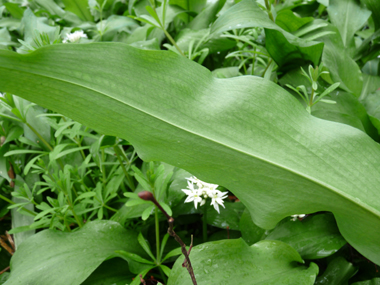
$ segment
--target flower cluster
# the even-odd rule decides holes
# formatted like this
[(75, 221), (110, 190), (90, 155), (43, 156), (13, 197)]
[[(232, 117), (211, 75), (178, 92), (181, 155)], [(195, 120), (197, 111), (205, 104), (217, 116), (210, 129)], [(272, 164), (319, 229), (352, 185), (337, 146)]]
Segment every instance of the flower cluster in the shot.
[(188, 196), (185, 201), (185, 203), (190, 202), (194, 202), (195, 209), (197, 209), (198, 203), (202, 206), (206, 203), (206, 198), (211, 198), (211, 203), (214, 207), (217, 212), (220, 213), (219, 209), (219, 205), (225, 208), (223, 199), (227, 198), (227, 192), (222, 192), (216, 189), (218, 185), (204, 182), (195, 177), (189, 177), (191, 178), (186, 178), (188, 183), (187, 189), (182, 189), (183, 192)]
[(67, 43), (70, 42), (72, 43), (77, 42), (82, 38), (87, 38), (87, 36), (84, 32), (80, 30), (81, 31), (76, 31), (73, 33), (67, 33), (65, 39), (64, 38), (63, 43)]

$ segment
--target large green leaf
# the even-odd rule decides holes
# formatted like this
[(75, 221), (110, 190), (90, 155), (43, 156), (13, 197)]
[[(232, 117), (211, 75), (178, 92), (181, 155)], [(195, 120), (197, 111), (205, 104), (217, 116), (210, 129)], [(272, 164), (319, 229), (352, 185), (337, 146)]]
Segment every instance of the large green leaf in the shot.
[(366, 23), (372, 12), (364, 7), (359, 5), (358, 1), (354, 0), (335, 0), (329, 2), (328, 10), (330, 19), (332, 23), (336, 26), (339, 31), (343, 44), (346, 49), (351, 48), (353, 53), (355, 49), (354, 35), (359, 29)]
[(272, 228), (287, 215), (320, 211), (333, 211), (340, 231), (345, 239), (370, 260), (380, 264), (380, 247), (377, 240), (380, 235), (380, 195), (379, 189), (380, 146), (361, 131), (346, 125), (323, 120), (310, 116), (299, 102), (282, 88), (274, 83), (254, 76), (244, 76), (225, 79), (214, 78), (207, 69), (172, 52), (140, 50), (121, 43), (50, 45), (24, 56), (10, 51), (0, 51), (0, 90), (13, 93), (70, 117), (102, 133), (124, 138), (131, 142), (144, 160), (160, 160), (185, 169), (205, 181), (222, 185), (231, 190), (248, 208), (254, 222), (262, 228)]
[[(295, 285), (303, 285), (314, 284), (315, 278), (318, 272), (318, 267), (313, 263), (308, 267), (298, 265), (297, 262), (303, 262), (298, 253), (291, 246), (279, 241), (261, 241), (249, 247), (241, 238), (237, 240), (225, 240), (210, 242), (194, 247), (191, 252), (190, 258), (198, 284), (247, 284), (286, 285), (290, 284)], [(192, 284), (190, 277), (186, 269), (182, 267), (184, 257), (180, 256), (174, 265), (168, 281), (168, 285), (175, 285), (179, 284), (183, 285)]]
[(319, 63), (323, 49), (323, 43), (319, 43), (302, 39), (301, 39), (286, 31), (269, 19), (268, 15), (260, 8), (254, 0), (243, 0), (226, 11), (211, 27), (211, 34), (216, 34), (235, 29), (239, 29), (253, 27), (261, 27), (265, 28), (266, 39), (265, 40), (267, 50), (273, 59), (279, 66), (288, 69), (312, 62), (316, 67)]
[[(137, 233), (132, 231), (128, 231), (115, 222), (97, 220), (99, 221), (89, 222), (81, 229), (75, 232), (63, 232), (51, 230), (45, 230), (31, 237), (21, 244), (11, 259), (11, 274), (9, 280), (4, 284), (8, 285), (19, 284), (36, 284), (45, 285), (56, 284), (54, 285), (80, 284), (104, 261), (114, 255), (115, 250), (123, 250), (142, 255), (143, 251), (137, 241)], [(119, 274), (120, 269), (116, 269), (115, 274)]]

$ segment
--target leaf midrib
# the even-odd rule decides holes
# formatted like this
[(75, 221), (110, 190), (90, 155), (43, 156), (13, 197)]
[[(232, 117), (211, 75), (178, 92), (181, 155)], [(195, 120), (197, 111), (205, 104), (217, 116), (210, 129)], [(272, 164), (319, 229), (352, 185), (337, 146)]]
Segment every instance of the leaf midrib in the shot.
[(336, 194), (348, 200), (352, 203), (380, 218), (380, 211), (378, 211), (369, 205), (364, 206), (352, 197), (346, 193), (329, 184), (323, 182), (310, 176), (282, 165), (261, 157), (227, 145), (206, 136), (194, 132), (163, 119), (141, 109), (128, 103), (123, 102), (119, 99), (102, 92), (93, 88), (70, 81), (43, 74), (35, 73), (29, 71), (25, 71), (13, 68), (0, 67), (0, 68), (4, 69), (13, 70), (23, 73), (30, 74), (35, 76), (39, 76), (55, 80), (69, 84), (78, 86), (80, 88), (84, 88), (104, 96), (120, 103), (123, 105), (126, 105), (133, 109), (165, 123), (174, 127), (181, 130), (199, 137), (232, 150), (269, 164), (284, 170), (292, 173), (300, 177), (308, 180), (315, 184), (319, 185), (328, 190), (332, 191)]

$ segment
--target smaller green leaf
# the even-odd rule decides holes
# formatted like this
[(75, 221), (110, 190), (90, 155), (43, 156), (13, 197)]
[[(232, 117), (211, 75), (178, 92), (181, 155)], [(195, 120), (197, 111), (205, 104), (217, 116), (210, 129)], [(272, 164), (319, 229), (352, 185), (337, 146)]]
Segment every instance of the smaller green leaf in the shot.
[(148, 204), (152, 203), (150, 201), (146, 201), (139, 198), (138, 200), (131, 200), (127, 201), (125, 205), (128, 207), (130, 207), (143, 204)]
[(83, 193), (77, 197), (75, 201), (76, 201), (87, 198), (93, 197), (97, 194), (94, 192), (85, 192), (87, 193)]
[[(181, 247), (177, 248), (172, 250), (167, 254), (166, 255), (162, 261), (163, 262), (168, 259), (174, 256), (177, 256), (182, 254), (182, 250)], [(190, 249), (188, 248), (190, 247), (186, 247), (186, 250)]]
[(148, 219), (152, 212), (152, 210), (156, 207), (153, 205), (144, 210), (144, 212), (143, 212), (141, 217), (144, 221)]
[(84, 147), (79, 147), (66, 150), (61, 152), (55, 156), (55, 159), (58, 159), (62, 157), (71, 153), (85, 149), (89, 149), (91, 147), (87, 146), (82, 146)]
[(136, 199), (140, 199), (138, 196), (138, 194), (130, 192), (126, 192), (122, 194), (125, 195), (123, 196), (130, 198)]
[(130, 259), (137, 262), (148, 264), (156, 264), (153, 262), (143, 258), (136, 254), (135, 254), (120, 250), (117, 251), (115, 251), (116, 254), (126, 260), (129, 261)]
[(24, 11), (25, 10), (18, 6), (20, 5), (16, 3), (7, 2), (9, 3), (3, 3), (3, 4), (11, 15), (13, 16), (11, 17), (18, 19), (22, 19)]
[(153, 260), (155, 261), (156, 260), (153, 254), (152, 253), (148, 243), (147, 242), (143, 236), (141, 232), (140, 232), (138, 236), (138, 241), (141, 246), (145, 251), (152, 259)]
[(170, 234), (166, 233), (161, 243), (160, 256), (160, 261), (162, 258), (163, 254), (167, 241), (169, 237), (169, 235)]
[(4, 157), (15, 155), (22, 154), (46, 154), (46, 152), (34, 150), (26, 150), (18, 149), (20, 150), (16, 150), (10, 151), (4, 154)]
[(3, 145), (7, 143), (15, 140), (19, 138), (24, 132), (24, 130), (20, 127), (16, 126), (12, 128), (11, 128), (8, 133), (4, 142), (2, 143)]
[(165, 274), (165, 275), (169, 277), (171, 272), (171, 269), (168, 267), (164, 265), (160, 265), (160, 267), (163, 271)]
[(25, 118), (24, 117), (21, 113), (19, 109), (15, 108), (14, 107), (11, 111), (12, 113), (18, 117), (21, 121), (25, 122)]
[(168, 205), (164, 202), (160, 201), (160, 204), (165, 211), (166, 211), (169, 216), (172, 216), (172, 211), (169, 205)]
[(0, 112), (0, 117), (1, 117), (14, 121), (18, 122), (22, 122), (23, 121), (15, 117), (11, 116), (1, 113)]
[(340, 83), (341, 82), (336, 82), (338, 83), (335, 83), (327, 88), (322, 94), (318, 96), (318, 98), (314, 103), (314, 104), (321, 100), (323, 97), (329, 94), (337, 88), (339, 87)]
[[(159, 27), (161, 27), (161, 22), (155, 10), (153, 10), (153, 8), (149, 6), (147, 6), (145, 7), (149, 14), (153, 17), (157, 24), (156, 26)], [(144, 16), (143, 14), (141, 17)]]

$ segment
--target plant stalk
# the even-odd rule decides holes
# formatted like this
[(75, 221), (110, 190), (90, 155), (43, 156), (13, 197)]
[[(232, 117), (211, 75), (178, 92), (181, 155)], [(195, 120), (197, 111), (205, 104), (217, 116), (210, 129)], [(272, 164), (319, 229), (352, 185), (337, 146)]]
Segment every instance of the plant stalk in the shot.
[[(13, 204), (17, 204), (11, 200), (0, 194), (0, 198), (9, 203), (15, 205)], [(25, 211), (34, 216), (38, 215), (34, 212), (29, 210), (22, 206), (21, 208)]]
[(34, 127), (29, 124), (30, 123), (25, 122), (25, 123), (37, 136), (46, 147), (51, 151), (53, 151), (53, 149), (50, 145), (37, 131)]
[(185, 57), (186, 57), (182, 51), (178, 46), (174, 40), (171, 36), (166, 30), (163, 26), (162, 28), (165, 34), (169, 40), (175, 47), (180, 54)]
[(189, 256), (190, 252), (192, 248), (193, 243), (191, 240), (189, 251), (186, 250), (186, 246), (185, 244), (181, 239), (175, 232), (173, 228), (174, 224), (174, 218), (168, 215), (168, 214), (162, 207), (154, 197), (152, 193), (148, 191), (143, 191), (138, 194), (141, 199), (148, 201), (152, 201), (156, 206), (166, 217), (168, 221), (169, 225), (168, 232), (170, 236), (174, 237), (175, 240), (180, 244), (182, 253), (185, 257), (185, 261), (183, 262), (182, 266), (186, 268), (188, 271), (193, 283), (193, 285), (197, 285), (197, 281), (196, 281), (194, 273)]

